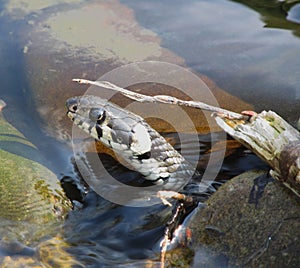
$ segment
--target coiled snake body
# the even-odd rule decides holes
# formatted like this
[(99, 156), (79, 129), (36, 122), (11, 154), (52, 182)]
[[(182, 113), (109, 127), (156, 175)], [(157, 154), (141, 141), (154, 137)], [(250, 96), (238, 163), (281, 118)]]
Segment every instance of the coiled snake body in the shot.
[(67, 100), (66, 105), (68, 110), (67, 115), (73, 122), (76, 125), (91, 136), (113, 150), (116, 155), (131, 165), (134, 169), (142, 174), (146, 180), (149, 180), (156, 184), (162, 184), (162, 190), (170, 190), (179, 191), (189, 182), (195, 173), (195, 169), (156, 131), (141, 117), (114, 104), (106, 100), (99, 97), (91, 96), (73, 97)]

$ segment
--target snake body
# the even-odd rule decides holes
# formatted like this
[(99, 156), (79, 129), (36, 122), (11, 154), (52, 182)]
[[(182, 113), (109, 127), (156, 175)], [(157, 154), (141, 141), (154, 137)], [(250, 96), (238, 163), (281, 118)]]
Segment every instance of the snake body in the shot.
[(73, 122), (77, 126), (94, 138), (113, 150), (116, 155), (132, 166), (134, 170), (139, 172), (143, 175), (145, 179), (157, 184), (161, 184), (164, 190), (180, 191), (195, 174), (195, 168), (188, 162), (155, 130), (141, 117), (110, 102), (97, 96), (86, 96), (74, 97), (67, 100), (66, 105), (68, 110), (67, 115)]

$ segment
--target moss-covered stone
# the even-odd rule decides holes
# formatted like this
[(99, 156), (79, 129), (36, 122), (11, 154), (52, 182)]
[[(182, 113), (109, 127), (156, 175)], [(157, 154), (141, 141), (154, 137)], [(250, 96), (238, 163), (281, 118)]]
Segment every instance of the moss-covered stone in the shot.
[(25, 244), (28, 244), (50, 232), (50, 227), (55, 222), (59, 223), (70, 208), (69, 200), (65, 196), (63, 191), (55, 174), (43, 165), (43, 158), (39, 152), (20, 132), (7, 122), (0, 112), (0, 193), (0, 216), (1, 220), (0, 229), (2, 240), (6, 237), (7, 240), (17, 240)]
[(179, 248), (168, 251), (166, 255), (165, 267), (168, 268), (174, 267), (181, 268), (186, 268), (191, 267), (192, 261), (193, 261), (194, 253), (192, 250), (186, 247), (184, 248)]
[(213, 258), (221, 256), (228, 260), (229, 265), (241, 267), (296, 267), (300, 260), (299, 252), (300, 248), (299, 240), (300, 234), (300, 217), (299, 200), (295, 195), (275, 181), (269, 182), (266, 186), (262, 195), (257, 204), (249, 202), (250, 193), (254, 186), (256, 190), (261, 187), (254, 180), (262, 174), (262, 172), (251, 171), (236, 177), (222, 186), (206, 203), (207, 206), (196, 214), (191, 223), (191, 227), (193, 234), (193, 239), (195, 248), (207, 248), (215, 253), (211, 254)]

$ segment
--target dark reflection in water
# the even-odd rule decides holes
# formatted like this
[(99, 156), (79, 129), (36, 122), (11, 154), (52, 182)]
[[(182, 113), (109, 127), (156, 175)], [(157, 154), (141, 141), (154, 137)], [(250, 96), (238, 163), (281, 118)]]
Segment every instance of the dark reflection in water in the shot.
[(133, 208), (116, 205), (108, 202), (97, 195), (90, 193), (87, 197), (87, 202), (84, 208), (79, 212), (72, 213), (66, 224), (65, 235), (67, 240), (72, 246), (68, 251), (85, 264), (92, 264), (96, 266), (102, 264), (118, 264), (134, 260), (143, 259), (151, 257), (155, 258), (159, 251), (159, 243), (164, 231), (163, 223), (170, 211), (161, 205), (145, 208)]
[(134, 9), (137, 19), (144, 27), (149, 28), (158, 34), (162, 39), (162, 45), (168, 48), (184, 58), (188, 66), (201, 73), (205, 73), (216, 81), (220, 87), (237, 96), (255, 105), (257, 111), (270, 109), (275, 111), (294, 124), (299, 117), (300, 105), (300, 58), (299, 24), (292, 22), (288, 19), (288, 12), (293, 10), (293, 5), (300, 1), (227, 1), (223, 0), (203, 1), (194, 0), (189, 2), (181, 1), (131, 1), (121, 0)]
[(261, 16), (261, 20), (265, 23), (264, 27), (270, 28), (290, 30), (294, 34), (298, 37), (300, 36), (300, 24), (298, 24), (300, 16), (299, 10), (296, 6), (300, 1), (285, 1), (287, 2), (281, 1), (262, 1), (256, 0), (258, 1), (236, 0), (232, 0), (230, 1), (240, 3), (258, 12)]
[[(71, 246), (67, 251), (87, 266), (96, 267), (103, 265), (116, 266), (121, 263), (126, 264), (135, 263), (139, 260), (148, 259), (150, 258), (159, 260), (160, 242), (164, 234), (166, 222), (170, 219), (171, 209), (160, 204), (149, 207), (144, 207), (138, 208), (122, 206), (111, 203), (92, 192), (89, 192), (85, 199), (83, 208), (78, 211), (73, 211), (65, 223), (64, 236)], [(268, 167), (260, 160), (250, 152), (241, 147), (236, 152), (226, 159), (216, 180), (224, 181), (245, 171), (255, 168), (267, 169)], [(189, 139), (189, 134), (185, 134), (185, 141), (181, 141), (186, 150), (185, 154), (190, 162), (198, 161), (200, 149), (200, 155), (205, 156), (205, 152), (208, 152), (211, 147), (211, 141), (218, 142), (218, 134), (214, 134), (212, 139), (210, 135), (199, 135), (200, 145), (199, 151), (195, 146), (199, 146), (198, 140)], [(115, 160), (112, 157), (103, 155), (101, 159), (108, 172), (113, 176), (122, 181), (140, 180), (142, 176), (122, 166)], [(181, 151), (181, 144), (176, 133), (164, 133), (165, 137), (175, 142), (174, 146), (177, 150)], [(190, 136), (195, 138), (194, 134)]]
[(300, 5), (297, 1), (296, 4), (291, 8), (290, 8), (288, 13), (287, 20), (294, 22), (299, 24), (300, 22)]

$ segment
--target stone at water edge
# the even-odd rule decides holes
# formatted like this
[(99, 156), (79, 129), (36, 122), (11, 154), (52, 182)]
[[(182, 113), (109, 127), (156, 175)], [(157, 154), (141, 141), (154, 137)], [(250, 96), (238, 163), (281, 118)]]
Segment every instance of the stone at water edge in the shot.
[(196, 253), (198, 248), (205, 249), (212, 253), (210, 258), (220, 258), (227, 260), (228, 264), (233, 266), (262, 267), (296, 267), (300, 261), (299, 250), (300, 252), (300, 245), (298, 239), (300, 236), (300, 217), (299, 200), (293, 193), (275, 181), (269, 182), (265, 188), (262, 197), (258, 200), (258, 204), (249, 203), (249, 196), (255, 179), (265, 172), (250, 171), (242, 174), (232, 179), (219, 188), (217, 192), (206, 202), (207, 207), (198, 211), (194, 217), (190, 225), (193, 235), (193, 243)]
[(40, 238), (49, 234), (56, 229), (56, 225), (60, 226), (66, 213), (72, 208), (70, 202), (65, 195), (55, 174), (43, 165), (43, 157), (35, 146), (28, 141), (19, 131), (6, 121), (2, 113), (0, 112), (0, 189), (1, 193), (0, 198), (0, 217), (2, 218), (0, 226), (0, 232), (2, 239), (15, 240), (28, 245), (35, 242)]

